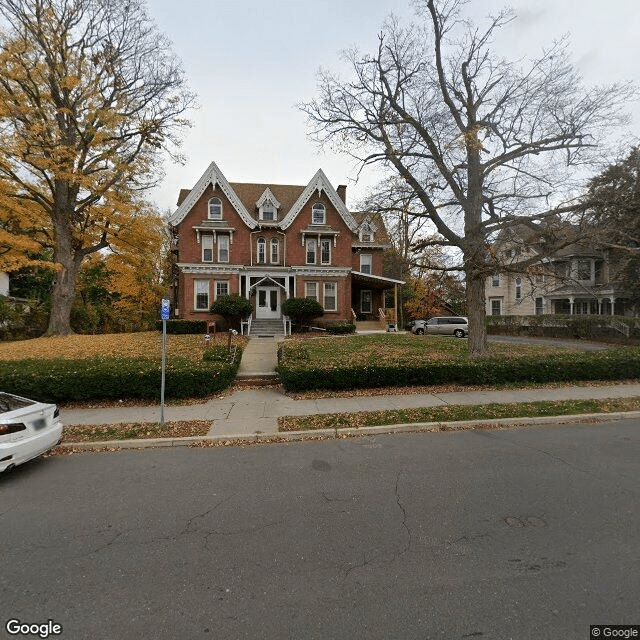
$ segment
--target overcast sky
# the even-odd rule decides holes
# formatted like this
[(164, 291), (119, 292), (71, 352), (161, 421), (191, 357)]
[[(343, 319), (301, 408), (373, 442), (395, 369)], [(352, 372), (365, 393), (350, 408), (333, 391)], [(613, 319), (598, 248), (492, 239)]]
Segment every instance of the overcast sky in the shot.
[[(347, 184), (348, 205), (352, 205), (374, 181), (374, 176), (365, 174), (357, 185), (352, 161), (345, 156), (321, 153), (307, 135), (305, 116), (295, 106), (316, 96), (316, 74), (319, 68), (338, 68), (340, 51), (355, 45), (363, 52), (373, 52), (381, 25), (390, 12), (408, 22), (415, 17), (409, 0), (182, 0), (147, 0), (150, 15), (173, 42), (175, 53), (182, 59), (190, 85), (199, 95), (199, 109), (190, 114), (193, 126), (185, 137), (182, 150), (187, 159), (185, 166), (166, 163), (166, 181), (151, 194), (161, 212), (174, 209), (179, 189), (192, 187), (213, 160), (229, 181), (305, 185), (321, 167), (333, 185)], [(570, 34), (574, 62), (590, 85), (622, 80), (640, 81), (640, 0), (515, 0), (510, 3), (518, 18), (499, 33), (496, 44), (507, 57), (538, 56), (543, 48), (565, 34)], [(477, 22), (506, 5), (498, 0), (472, 0), (467, 11)], [(640, 104), (631, 105), (633, 134), (640, 135)]]

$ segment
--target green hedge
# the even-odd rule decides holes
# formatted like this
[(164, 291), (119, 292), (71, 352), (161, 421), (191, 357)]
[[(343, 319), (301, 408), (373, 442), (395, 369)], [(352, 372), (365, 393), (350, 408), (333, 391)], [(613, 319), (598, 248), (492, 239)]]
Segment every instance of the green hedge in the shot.
[(509, 358), (490, 358), (467, 361), (441, 361), (415, 365), (405, 364), (369, 366), (316, 367), (304, 354), (305, 349), (301, 348), (285, 355), (276, 369), (286, 390), (297, 391), (319, 389), (343, 390), (347, 389), (404, 386), (424, 386), (453, 383), (466, 385), (489, 384), (564, 382), (587, 380), (616, 380), (640, 378), (640, 348), (623, 348), (592, 352), (585, 352), (537, 357)]
[(356, 325), (354, 324), (343, 322), (338, 323), (330, 324), (326, 326), (326, 332), (333, 334), (351, 334), (355, 333), (356, 329)]
[[(81, 360), (40, 360), (30, 359), (17, 362), (0, 362), (0, 390), (43, 401), (56, 403), (100, 399), (144, 398), (160, 401), (161, 367), (157, 360), (141, 359), (92, 358)], [(184, 361), (167, 364), (165, 379), (165, 398), (202, 397), (228, 387), (236, 376), (243, 350), (238, 348), (232, 361), (202, 361), (197, 363)]]
[[(167, 334), (207, 334), (207, 322), (203, 320), (192, 320), (175, 319), (166, 321), (166, 330)], [(162, 320), (155, 322), (156, 329), (160, 331), (162, 330)]]

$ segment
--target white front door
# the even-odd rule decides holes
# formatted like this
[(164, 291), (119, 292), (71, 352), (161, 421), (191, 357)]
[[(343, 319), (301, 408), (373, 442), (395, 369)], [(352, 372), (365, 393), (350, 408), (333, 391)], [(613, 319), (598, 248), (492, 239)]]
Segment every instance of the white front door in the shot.
[(263, 319), (267, 319), (280, 318), (280, 287), (262, 287), (258, 286), (256, 292), (257, 299), (256, 306), (256, 318)]

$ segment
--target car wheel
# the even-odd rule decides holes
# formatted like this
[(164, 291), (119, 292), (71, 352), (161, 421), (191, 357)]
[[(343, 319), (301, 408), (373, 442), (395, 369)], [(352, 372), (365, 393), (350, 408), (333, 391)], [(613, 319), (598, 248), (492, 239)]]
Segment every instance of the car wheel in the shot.
[(417, 329), (416, 332), (417, 335), (423, 335), (424, 333), (424, 329)]
[(458, 338), (463, 338), (465, 334), (464, 335), (464, 331), (460, 329), (456, 329), (454, 332), (454, 336)]

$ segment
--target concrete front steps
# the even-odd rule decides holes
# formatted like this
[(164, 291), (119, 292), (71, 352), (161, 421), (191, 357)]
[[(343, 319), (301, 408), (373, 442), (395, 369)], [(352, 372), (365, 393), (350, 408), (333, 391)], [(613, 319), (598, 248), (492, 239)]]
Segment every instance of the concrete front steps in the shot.
[(234, 388), (255, 387), (271, 387), (280, 385), (280, 380), (276, 372), (271, 373), (251, 373), (243, 374), (239, 373), (234, 380), (231, 386)]
[(253, 319), (251, 323), (250, 337), (284, 337), (284, 328), (282, 319), (269, 320), (261, 319)]

